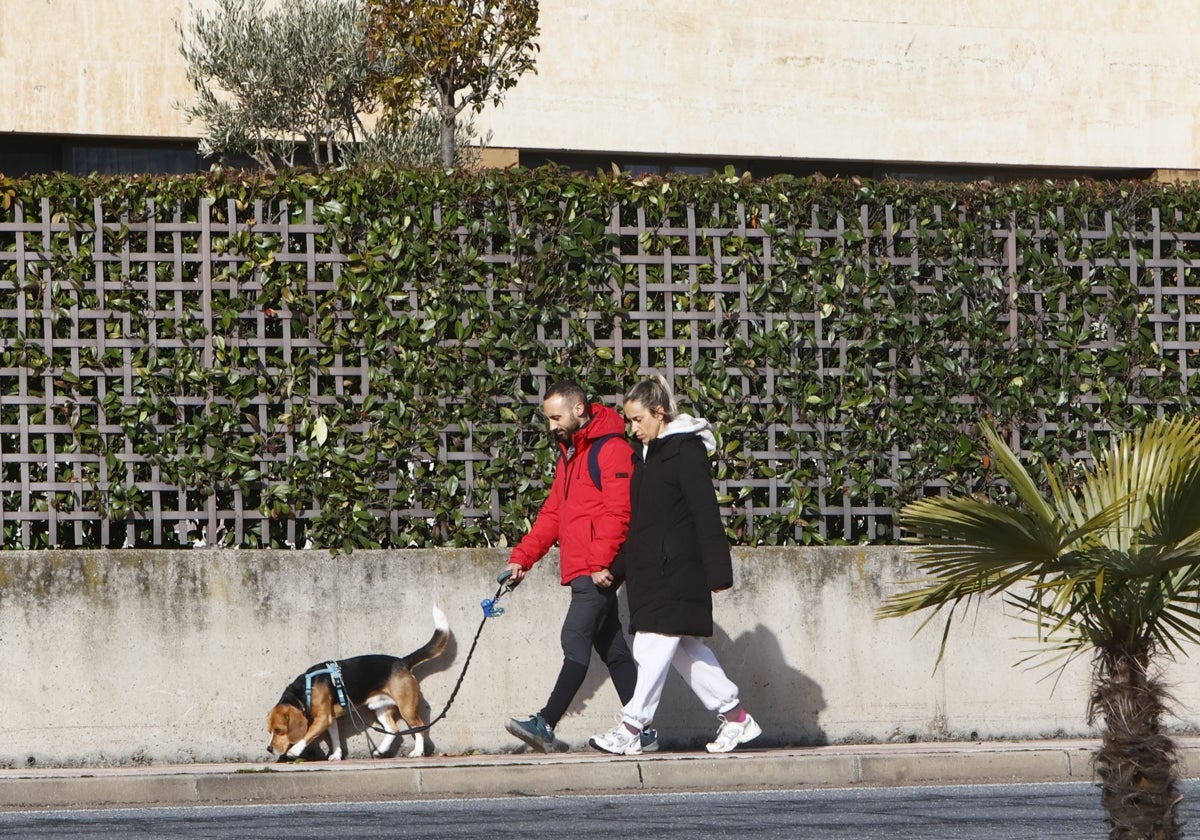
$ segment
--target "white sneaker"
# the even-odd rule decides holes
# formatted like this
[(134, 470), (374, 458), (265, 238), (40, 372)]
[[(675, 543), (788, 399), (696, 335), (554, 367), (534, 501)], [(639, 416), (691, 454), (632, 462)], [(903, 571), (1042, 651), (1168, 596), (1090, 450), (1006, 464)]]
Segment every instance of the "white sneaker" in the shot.
[(734, 722), (726, 719), (724, 715), (717, 715), (721, 722), (718, 732), (714, 741), (706, 745), (707, 751), (711, 753), (722, 753), (731, 751), (737, 746), (752, 740), (761, 734), (761, 728), (753, 718), (747, 713), (745, 719), (741, 722)]
[(642, 741), (640, 733), (631, 733), (623, 723), (619, 723), (615, 728), (608, 732), (596, 735), (589, 739), (589, 744), (599, 750), (618, 755), (637, 755), (642, 754)]

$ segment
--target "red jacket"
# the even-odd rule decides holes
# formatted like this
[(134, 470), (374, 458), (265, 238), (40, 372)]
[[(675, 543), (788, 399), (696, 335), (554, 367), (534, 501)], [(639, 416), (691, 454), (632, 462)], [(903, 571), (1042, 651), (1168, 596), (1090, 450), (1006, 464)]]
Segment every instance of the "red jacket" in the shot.
[(608, 568), (612, 563), (626, 536), (630, 515), (630, 480), (632, 473), (632, 448), (624, 436), (602, 442), (598, 457), (602, 489), (597, 488), (589, 474), (588, 451), (597, 439), (605, 435), (624, 432), (624, 423), (617, 411), (599, 404), (591, 404), (591, 419), (573, 438), (574, 452), (567, 458), (567, 448), (560, 443), (561, 454), (550, 491), (529, 532), (513, 550), (510, 560), (527, 570), (543, 557), (556, 542), (559, 546), (561, 582), (565, 585), (575, 578)]

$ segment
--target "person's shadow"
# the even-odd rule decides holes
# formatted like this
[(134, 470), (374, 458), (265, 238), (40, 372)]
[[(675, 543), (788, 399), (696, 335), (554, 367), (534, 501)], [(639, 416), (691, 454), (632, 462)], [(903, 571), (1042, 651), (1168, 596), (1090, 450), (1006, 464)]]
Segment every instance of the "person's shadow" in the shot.
[[(728, 676), (739, 688), (743, 705), (762, 727), (763, 734), (752, 743), (739, 748), (816, 746), (828, 744), (828, 739), (819, 722), (819, 716), (827, 706), (820, 685), (790, 665), (775, 633), (760, 623), (734, 640), (719, 627), (707, 641)], [(706, 710), (677, 673), (671, 670), (653, 726), (658, 732), (662, 749), (702, 750), (715, 734), (719, 723), (713, 713)], [(575, 702), (610, 699), (615, 712), (619, 710), (619, 703), (603, 663), (595, 655), (586, 681)]]
[[(762, 727), (763, 734), (750, 744), (738, 749), (827, 745), (828, 740), (818, 720), (826, 705), (820, 685), (789, 664), (774, 632), (760, 624), (733, 640), (718, 626), (708, 643), (729, 677), (739, 688), (743, 705)], [(655, 722), (663, 747), (702, 750), (715, 734), (718, 724), (714, 714), (705, 709), (677, 673), (669, 677)]]

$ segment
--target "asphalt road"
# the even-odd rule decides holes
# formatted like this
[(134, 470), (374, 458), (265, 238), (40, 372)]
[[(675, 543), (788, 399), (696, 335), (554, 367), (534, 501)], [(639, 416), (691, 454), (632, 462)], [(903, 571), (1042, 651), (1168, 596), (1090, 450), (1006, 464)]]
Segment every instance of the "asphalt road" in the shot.
[[(507, 837), (645, 840), (664, 838), (736, 838), (850, 840), (1104, 840), (1107, 836), (1097, 789), (1087, 782), (829, 789), (760, 792), (568, 796), (343, 804), (235, 806), (0, 813), (0, 837), (84, 840), (95, 838), (166, 838), (327, 840), (331, 837), (377, 840), (400, 837), (445, 840), (494, 840)], [(1184, 817), (1194, 821), (1200, 813), (1200, 780), (1184, 782)]]

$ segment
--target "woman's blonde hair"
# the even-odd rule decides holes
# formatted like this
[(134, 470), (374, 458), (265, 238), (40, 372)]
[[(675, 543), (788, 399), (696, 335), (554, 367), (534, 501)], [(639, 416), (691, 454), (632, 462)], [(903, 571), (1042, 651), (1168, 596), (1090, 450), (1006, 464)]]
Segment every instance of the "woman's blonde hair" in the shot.
[(662, 414), (664, 422), (669, 423), (675, 419), (679, 413), (678, 405), (670, 385), (664, 377), (658, 374), (654, 374), (633, 386), (625, 396), (625, 402), (635, 401), (639, 403), (652, 411), (656, 411)]

